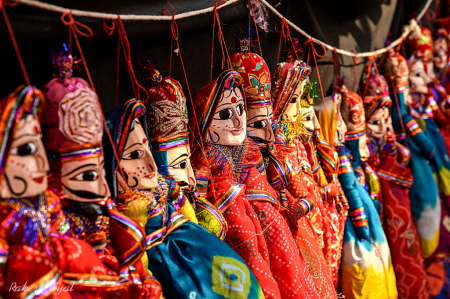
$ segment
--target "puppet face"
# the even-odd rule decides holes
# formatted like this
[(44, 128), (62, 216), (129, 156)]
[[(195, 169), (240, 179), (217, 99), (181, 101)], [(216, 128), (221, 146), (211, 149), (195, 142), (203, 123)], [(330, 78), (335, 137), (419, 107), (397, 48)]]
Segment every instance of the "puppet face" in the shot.
[(190, 149), (189, 145), (181, 146), (167, 150), (168, 169), (170, 174), (179, 184), (181, 188), (188, 186), (195, 186), (196, 182), (195, 177), (190, 161)]
[(206, 137), (206, 142), (211, 143), (225, 145), (231, 145), (235, 146), (243, 143), (246, 136), (246, 117), (245, 104), (242, 92), (240, 88), (237, 88), (229, 90), (225, 89), (221, 96), (221, 98), (216, 110), (209, 130)]
[[(126, 183), (130, 189), (137, 189), (144, 190), (157, 187), (158, 185), (158, 178), (157, 167), (151, 152), (148, 139), (142, 126), (138, 119), (134, 119), (120, 162), (120, 167), (122, 171), (118, 171), (119, 183), (119, 191), (124, 191), (123, 185)], [(123, 179), (122, 172), (125, 177)]]
[(408, 84), (408, 80), (409, 72), (407, 63), (405, 59), (400, 59), (400, 58), (396, 56), (391, 58), (392, 59), (388, 59), (385, 65), (385, 72), (384, 74), (387, 79), (392, 77), (393, 83), (396, 87), (404, 86)]
[(103, 155), (99, 156), (75, 161), (63, 162), (61, 169), (61, 181), (64, 193), (68, 195), (68, 199), (80, 202), (93, 202), (106, 201), (110, 195), (110, 192), (105, 178), (104, 161)]
[(301, 96), (303, 93), (303, 89), (306, 82), (304, 81), (297, 85), (297, 86), (292, 97), (291, 101), (288, 105), (284, 113), (283, 118), (287, 118), (292, 123), (296, 123), (298, 118), (299, 117), (301, 112), (300, 101)]
[(425, 72), (425, 70), (424, 65), (422, 61), (418, 59), (416, 59), (411, 69), (409, 77), (410, 83), (410, 92), (415, 93), (419, 93), (426, 94), (428, 91), (428, 83), (430, 83), (430, 79), (429, 77)]
[(359, 140), (359, 151), (361, 159), (362, 162), (367, 161), (370, 155), (370, 152), (367, 143), (367, 138), (365, 134), (361, 136), (361, 137)]
[(444, 38), (440, 38), (436, 40), (435, 40), (433, 44), (434, 58), (434, 67), (439, 70), (443, 69), (446, 67), (448, 59), (448, 47), (447, 42)]
[(345, 141), (345, 134), (347, 131), (347, 127), (344, 121), (341, 113), (339, 113), (339, 118), (337, 124), (337, 129), (336, 131), (334, 141), (335, 139), (335, 144), (340, 145), (342, 145)]
[(315, 106), (311, 105), (307, 107), (301, 106), (300, 114), (300, 118), (297, 120), (299, 121), (304, 125), (307, 130), (311, 133), (317, 128), (319, 127), (318, 121), (314, 111), (314, 107)]
[(273, 111), (272, 106), (267, 106), (265, 107), (248, 109), (248, 114), (247, 129), (250, 136), (257, 137), (264, 140), (268, 142), (272, 142), (275, 141), (273, 131), (271, 126), (272, 124)]
[(8, 158), (6, 162), (6, 166), (4, 176), (0, 184), (0, 196), (3, 198), (19, 198), (35, 196), (45, 191), (48, 187), (47, 176), (49, 169), (49, 165), (44, 147), (41, 140), (41, 129), (37, 117), (33, 115), (27, 115), (25, 118), (21, 119), (15, 132)]
[(381, 108), (376, 110), (367, 122), (367, 125), (368, 133), (370, 137), (378, 138), (382, 138), (385, 134), (391, 123), (390, 118), (391, 120), (389, 108), (385, 106)]

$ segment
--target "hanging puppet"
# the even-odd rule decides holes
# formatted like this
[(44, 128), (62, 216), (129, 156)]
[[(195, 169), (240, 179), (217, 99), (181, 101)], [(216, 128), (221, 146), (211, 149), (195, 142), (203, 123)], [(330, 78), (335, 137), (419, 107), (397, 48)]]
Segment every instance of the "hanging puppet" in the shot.
[[(221, 239), (223, 238), (227, 229), (227, 223), (217, 208), (206, 200), (199, 196), (196, 185), (195, 176), (190, 161), (191, 150), (190, 152), (188, 125), (188, 117), (186, 101), (182, 88), (179, 82), (169, 77), (162, 78), (159, 72), (154, 68), (152, 63), (149, 61), (142, 65), (142, 72), (145, 79), (149, 86), (149, 100), (146, 105), (147, 109), (147, 127), (152, 147), (152, 152), (160, 173), (171, 175), (176, 181), (183, 191), (188, 201), (185, 202), (183, 207), (177, 209), (180, 213), (186, 216), (192, 221), (201, 225)], [(190, 211), (192, 210), (191, 203), (195, 208), (195, 215)]]
[[(349, 216), (346, 221), (343, 246), (340, 285), (346, 298), (397, 298), (396, 280), (392, 265), (390, 251), (379, 217), (379, 203), (368, 194), (370, 181), (366, 180), (364, 172), (361, 166), (369, 157), (369, 150), (367, 146), (366, 127), (362, 98), (357, 94), (347, 90), (344, 84), (340, 83), (337, 88), (342, 97), (341, 112), (347, 131), (345, 135), (345, 146), (337, 147), (339, 158), (339, 179), (349, 204)], [(338, 132), (342, 132), (344, 128), (338, 128)]]
[(227, 245), (218, 238), (176, 211), (175, 206), (185, 200), (184, 195), (175, 181), (158, 173), (148, 140), (145, 107), (139, 101), (132, 99), (110, 111), (106, 116), (107, 124), (113, 138), (114, 145), (119, 161), (114, 158), (114, 151), (105, 138), (105, 156), (109, 163), (107, 179), (113, 194), (122, 210), (145, 228), (147, 244), (148, 268), (161, 283), (165, 297), (171, 298), (263, 298), (263, 294), (255, 277), (239, 256)]
[[(408, 66), (410, 70), (409, 76), (411, 101), (408, 106), (408, 112), (423, 124), (423, 129), (426, 135), (436, 148), (430, 164), (438, 187), (441, 204), (441, 221), (439, 243), (435, 256), (439, 259), (450, 257), (450, 165), (446, 144), (442, 131), (445, 137), (450, 137), (450, 133), (447, 120), (437, 102), (440, 101), (435, 88), (430, 88), (428, 85), (434, 80), (432, 42), (431, 32), (422, 26), (422, 35), (419, 37), (408, 39), (409, 45), (410, 57), (408, 61)], [(439, 82), (435, 82), (434, 86), (439, 86)], [(450, 138), (448, 138), (448, 145), (450, 148)], [(447, 100), (445, 95), (443, 101)], [(442, 128), (438, 128), (439, 123)]]
[[(301, 199), (300, 203), (304, 204), (309, 212), (306, 216), (298, 218), (298, 227), (296, 239), (305, 260), (309, 261), (310, 274), (313, 278), (316, 287), (323, 297), (334, 283), (322, 251), (323, 245), (323, 236), (322, 223), (317, 221), (318, 210), (317, 206), (321, 203), (311, 171), (306, 151), (298, 136), (295, 127), (300, 111), (300, 99), (305, 81), (310, 73), (310, 69), (303, 61), (297, 60), (292, 63), (278, 63), (273, 76), (273, 87), (271, 91), (273, 102), (273, 123), (275, 139), (274, 146), (276, 150), (275, 155), (281, 162), (290, 179), (286, 184), (290, 194)], [(307, 187), (302, 191), (301, 186)], [(335, 296), (335, 289), (331, 293)]]
[[(308, 276), (309, 265), (304, 262), (309, 260), (302, 255), (302, 249), (297, 246), (294, 238), (297, 233), (297, 219), (305, 215), (305, 207), (309, 206), (310, 200), (305, 201), (306, 192), (295, 199), (286, 188), (293, 187), (286, 183), (287, 178), (282, 161), (276, 158), (277, 153), (273, 143), (275, 139), (271, 126), (273, 114), (270, 98), (271, 83), (269, 70), (264, 60), (257, 54), (250, 52), (250, 40), (247, 30), (237, 32), (236, 42), (238, 52), (230, 57), (232, 65), (241, 75), (243, 79), (243, 87), (246, 100), (247, 120), (246, 124), (249, 142), (256, 143), (264, 154), (264, 164), (261, 172), (266, 175), (265, 166), (271, 164), (269, 171), (270, 182), (275, 185), (282, 183), (277, 189), (277, 205), (257, 203), (251, 198), (250, 203), (257, 213), (263, 229), (269, 252), (270, 265), (284, 260), (283, 264), (290, 265), (282, 269), (282, 273), (272, 269), (274, 277), (278, 284), (282, 298), (305, 298), (306, 293), (300, 289), (313, 281), (304, 278)], [(291, 180), (297, 179), (296, 184), (298, 189), (307, 190), (299, 176), (292, 177), (296, 174), (291, 174)], [(329, 285), (321, 287), (324, 294), (329, 295), (335, 291)], [(286, 243), (281, 241), (274, 242), (275, 236), (284, 236), (280, 240), (287, 239)], [(288, 251), (284, 253), (280, 249), (284, 248)], [(290, 223), (291, 231), (286, 230)], [(273, 168), (279, 170), (274, 173)], [(247, 161), (246, 156), (242, 158)], [(262, 159), (257, 162), (262, 163)]]
[[(44, 144), (50, 161), (49, 189), (62, 197), (63, 211), (76, 238), (88, 241), (95, 249), (104, 262), (111, 268), (122, 273), (125, 278), (129, 271), (128, 281), (124, 279), (123, 284), (136, 283), (130, 287), (130, 292), (136, 292), (141, 293), (145, 296), (159, 296), (161, 288), (158, 282), (146, 272), (140, 261), (145, 249), (145, 243), (143, 231), (133, 221), (117, 211), (109, 200), (110, 192), (104, 176), (104, 163), (102, 142), (103, 128), (103, 115), (96, 95), (84, 79), (72, 77), (72, 57), (65, 52), (52, 56), (55, 70), (55, 77), (42, 88), (47, 100), (42, 119)], [(112, 251), (114, 256), (108, 253)]]
[(417, 234), (411, 213), (410, 201), (408, 193), (413, 181), (411, 171), (407, 166), (411, 157), (410, 150), (396, 141), (395, 133), (388, 130), (388, 125), (392, 123), (390, 113), (392, 101), (389, 95), (388, 85), (384, 77), (376, 73), (376, 68), (372, 67), (370, 75), (364, 85), (365, 94), (364, 99), (364, 107), (369, 141), (370, 157), (368, 161), (362, 164), (365, 170), (373, 169), (376, 174), (370, 174), (365, 177), (374, 180), (378, 177), (379, 190), (378, 199), (382, 206), (381, 220), (391, 251), (399, 298), (429, 298), (426, 287), (426, 277), (425, 266), (421, 252)]

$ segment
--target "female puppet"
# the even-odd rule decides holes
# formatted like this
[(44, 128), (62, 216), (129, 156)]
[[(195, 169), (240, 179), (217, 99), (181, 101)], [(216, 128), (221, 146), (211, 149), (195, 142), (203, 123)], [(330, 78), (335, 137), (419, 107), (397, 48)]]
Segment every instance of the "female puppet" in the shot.
[[(320, 292), (321, 296), (336, 296), (332, 279), (323, 254), (323, 236), (322, 223), (317, 221), (317, 215), (321, 215), (317, 208), (321, 200), (318, 195), (317, 188), (312, 175), (306, 151), (301, 143), (294, 127), (297, 121), (300, 109), (300, 97), (303, 91), (304, 82), (310, 73), (310, 68), (302, 61), (297, 60), (292, 63), (281, 63), (277, 65), (273, 77), (273, 87), (271, 94), (274, 101), (273, 106), (274, 116), (273, 116), (275, 140), (274, 145), (276, 158), (281, 161), (281, 166), (288, 176), (287, 189), (296, 199), (302, 199), (299, 203), (304, 204), (309, 212), (305, 217), (297, 217), (298, 228), (296, 238), (304, 259), (308, 261), (310, 273), (314, 280), (315, 286)], [(268, 167), (268, 174), (271, 167), (275, 168), (275, 162), (273, 166)]]
[[(86, 240), (94, 247), (101, 258), (113, 270), (123, 273), (131, 272), (128, 281), (124, 280), (125, 285), (135, 282), (136, 286), (130, 288), (138, 292), (140, 288), (145, 296), (150, 295), (154, 291), (156, 296), (160, 293), (161, 288), (158, 282), (146, 272), (139, 260), (145, 252), (145, 243), (143, 231), (130, 219), (113, 208), (111, 204), (107, 202), (110, 195), (109, 189), (104, 176), (104, 163), (102, 141), (103, 126), (102, 121), (103, 115), (95, 93), (83, 79), (71, 77), (72, 58), (63, 53), (53, 57), (56, 77), (49, 82), (42, 88), (47, 100), (43, 115), (43, 139), (50, 162), (51, 171), (50, 175), (49, 188), (57, 194), (63, 197), (62, 202), (64, 214), (69, 220), (70, 227), (76, 238)], [(107, 235), (109, 235), (109, 244), (107, 244)], [(106, 245), (110, 247), (105, 249)]]
[(347, 204), (340, 184), (338, 180), (338, 156), (334, 148), (323, 139), (320, 133), (320, 126), (314, 111), (314, 98), (317, 97), (316, 82), (310, 83), (305, 84), (303, 93), (300, 100), (300, 115), (295, 126), (301, 131), (301, 138), (307, 152), (313, 175), (315, 182), (319, 188), (320, 196), (322, 200), (322, 218), (324, 221), (324, 255), (334, 279), (335, 286), (337, 286), (339, 269), (343, 239), (345, 221), (347, 216)]
[(113, 138), (115, 150), (119, 158), (117, 164), (113, 148), (105, 145), (106, 158), (111, 162), (107, 172), (107, 179), (113, 194), (122, 210), (145, 227), (147, 243), (148, 268), (161, 283), (166, 298), (263, 298), (263, 294), (255, 277), (245, 263), (229, 246), (200, 226), (190, 221), (175, 210), (173, 203), (183, 202), (184, 195), (174, 181), (166, 178), (159, 174), (151, 152), (147, 134), (145, 106), (133, 98), (123, 105), (119, 105), (106, 115), (107, 124)]
[[(249, 37), (243, 32), (238, 40), (239, 47), (238, 52), (230, 57), (231, 62), (243, 78), (243, 86), (246, 99), (247, 115), (247, 130), (250, 140), (258, 145), (265, 159), (264, 166), (270, 164), (269, 172), (270, 182), (277, 186), (272, 173), (273, 168), (279, 169), (276, 176), (280, 184), (283, 179), (282, 187), (278, 189), (278, 205), (274, 206), (270, 204), (258, 205), (254, 202), (250, 202), (255, 210), (259, 211), (258, 216), (263, 229), (269, 252), (269, 256), (271, 265), (284, 260), (283, 264), (290, 265), (283, 268), (281, 276), (277, 271), (272, 270), (281, 292), (283, 298), (304, 298), (305, 294), (300, 288), (313, 281), (302, 278), (309, 276), (306, 260), (302, 255), (302, 249), (297, 246), (294, 238), (297, 234), (297, 219), (305, 214), (305, 209), (310, 201), (305, 204), (302, 197), (294, 198), (286, 188), (290, 186), (284, 182), (288, 179), (284, 169), (286, 165), (280, 160), (276, 158), (277, 153), (275, 147), (272, 143), (275, 139), (271, 126), (272, 118), (272, 107), (270, 99), (270, 74), (266, 63), (259, 55), (249, 52)], [(331, 288), (322, 286), (324, 294), (330, 295), (335, 291)], [(296, 182), (302, 185), (297, 188), (305, 189), (300, 174)], [(277, 236), (283, 236), (280, 241), (274, 242)], [(280, 247), (287, 249), (284, 254)], [(286, 230), (289, 222), (291, 230)], [(262, 171), (265, 175), (265, 166)]]
[[(395, 100), (392, 105), (391, 113), (393, 129), (395, 130), (398, 142), (405, 146), (407, 146), (411, 153), (411, 158), (408, 166), (411, 170), (413, 178), (413, 184), (409, 192), (412, 216), (415, 223), (419, 239), (422, 254), (425, 259), (431, 256), (435, 251), (438, 245), (439, 237), (439, 228), (441, 211), (437, 186), (436, 182), (429, 179), (434, 175), (430, 163), (435, 152), (435, 146), (431, 140), (427, 137), (419, 124), (423, 124), (419, 118), (416, 120), (412, 115), (408, 113), (406, 103), (410, 103), (409, 86), (408, 79), (409, 75), (407, 61), (398, 53), (392, 50), (387, 57), (383, 70), (384, 76), (391, 87), (392, 93), (391, 98)], [(427, 189), (427, 193), (422, 191)]]
[(39, 116), (44, 98), (42, 92), (33, 87), (20, 86), (15, 91), (0, 102), (1, 119), (0, 124), (1, 137), (0, 156), (0, 204), (1, 208), (0, 219), (1, 223), (0, 252), (1, 256), (0, 277), (1, 284), (0, 291), (2, 298), (107, 298), (121, 298), (114, 294), (121, 295), (127, 286), (120, 282), (121, 277), (116, 273), (106, 268), (93, 249), (87, 242), (64, 236), (71, 229), (61, 210), (61, 204), (58, 197), (47, 189), (47, 174), (49, 166), (44, 147), (41, 140), (41, 128), (39, 122)]
[(408, 149), (396, 141), (395, 133), (387, 130), (390, 123), (390, 111), (392, 102), (389, 96), (388, 84), (383, 76), (374, 73), (374, 68), (365, 85), (364, 106), (369, 139), (370, 157), (366, 163), (376, 172), (376, 176), (371, 174), (372, 179), (377, 176), (380, 189), (378, 197), (382, 207), (381, 219), (391, 251), (397, 286), (400, 298), (428, 298), (426, 287), (426, 277), (425, 266), (421, 252), (417, 234), (412, 218), (408, 192), (413, 182), (411, 171), (407, 166), (410, 160), (411, 155)]
[[(201, 225), (222, 240), (227, 230), (227, 223), (217, 208), (203, 198), (199, 196), (194, 173), (190, 161), (191, 154), (189, 141), (187, 105), (185, 97), (179, 82), (169, 77), (163, 78), (150, 61), (142, 65), (142, 73), (149, 86), (149, 100), (146, 105), (147, 109), (147, 127), (151, 143), (153, 156), (157, 165), (159, 174), (170, 174), (181, 188), (187, 200), (183, 203), (178, 204), (177, 210), (192, 221)], [(191, 207), (195, 206), (195, 214)]]
[(349, 216), (346, 221), (343, 246), (340, 285), (346, 298), (397, 298), (396, 280), (391, 261), (390, 251), (374, 201), (369, 194), (366, 188), (368, 183), (361, 168), (362, 163), (369, 157), (369, 150), (367, 146), (366, 128), (362, 98), (357, 94), (347, 90), (343, 84), (338, 89), (342, 96), (341, 113), (346, 126), (348, 130), (345, 135), (345, 147), (337, 147), (339, 158), (339, 179), (349, 204)]

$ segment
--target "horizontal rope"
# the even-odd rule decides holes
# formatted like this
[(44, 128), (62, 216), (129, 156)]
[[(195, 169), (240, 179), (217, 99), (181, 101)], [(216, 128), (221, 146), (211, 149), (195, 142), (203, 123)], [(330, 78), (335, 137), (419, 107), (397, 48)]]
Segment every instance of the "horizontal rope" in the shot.
[[(117, 19), (119, 15), (122, 20), (146, 20), (155, 21), (168, 20), (168, 21), (172, 20), (172, 16), (164, 16), (146, 15), (124, 14), (116, 14), (87, 11), (82, 10), (70, 9), (55, 5), (35, 0), (16, 0), (23, 4), (50, 11), (61, 13), (67, 13), (71, 12), (72, 16), (78, 16), (95, 18), (104, 19)], [(186, 18), (199, 15), (208, 13), (213, 11), (215, 7), (211, 7), (203, 9), (189, 12), (182, 13), (175, 15), (175, 20)], [(216, 8), (220, 9), (241, 0), (228, 0)]]
[[(80, 10), (70, 9), (36, 0), (16, 0), (23, 4), (50, 11), (61, 13), (70, 13), (74, 16), (97, 18), (104, 19), (118, 19), (118, 14), (104, 13), (98, 12)], [(417, 25), (416, 21), (412, 19), (409, 24), (404, 26), (402, 35), (388, 46), (374, 51), (360, 53), (347, 51), (342, 49), (336, 48), (336, 52), (340, 54), (352, 57), (370, 57), (380, 55), (399, 45)], [(315, 43), (320, 44), (330, 50), (334, 50), (334, 47), (311, 36), (292, 22), (287, 19), (265, 0), (258, 0), (268, 7), (272, 12), (280, 18), (285, 19), (288, 24), (297, 31), (308, 39), (312, 39)], [(122, 20), (149, 20), (153, 21), (172, 20), (172, 16), (139, 15), (129, 14), (119, 14), (119, 15)], [(213, 11), (215, 7), (211, 7), (203, 9), (174, 15), (176, 20), (208, 13)], [(416, 20), (420, 20), (424, 15), (431, 4), (433, 0), (428, 0), (421, 12), (417, 16)], [(218, 9), (222, 8), (242, 0), (229, 0), (219, 6)]]

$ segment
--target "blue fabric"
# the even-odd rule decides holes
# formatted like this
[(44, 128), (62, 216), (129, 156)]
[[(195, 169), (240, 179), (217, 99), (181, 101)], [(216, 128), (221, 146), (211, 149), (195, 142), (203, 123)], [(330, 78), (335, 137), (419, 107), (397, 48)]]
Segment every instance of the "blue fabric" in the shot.
[[(160, 186), (154, 189), (141, 191), (139, 200), (144, 200), (148, 203), (143, 208), (151, 207), (145, 227), (146, 236), (157, 235), (159, 230), (164, 232), (159, 240), (163, 238), (163, 243), (152, 243), (147, 250), (149, 264), (148, 268), (162, 285), (163, 293), (166, 298), (216, 298), (220, 299), (231, 298), (241, 299), (248, 298), (264, 298), (263, 293), (254, 275), (242, 259), (232, 248), (200, 226), (189, 221), (179, 214), (172, 205), (168, 203), (168, 198), (174, 187), (174, 181), (159, 176), (158, 182)], [(145, 125), (145, 107), (135, 100), (130, 100), (124, 105), (120, 105), (105, 115), (107, 124), (116, 145), (123, 138), (127, 139), (132, 122), (126, 127), (119, 128), (119, 122), (126, 123), (127, 118), (135, 118), (139, 113), (141, 123)], [(110, 142), (104, 139), (106, 165), (113, 164), (107, 171), (107, 179), (114, 197), (118, 196), (117, 178), (113, 178), (115, 161), (112, 148)], [(179, 218), (178, 226), (169, 222), (172, 216)], [(165, 231), (172, 226), (176, 228), (170, 232)], [(120, 157), (121, 152), (116, 148)]]

